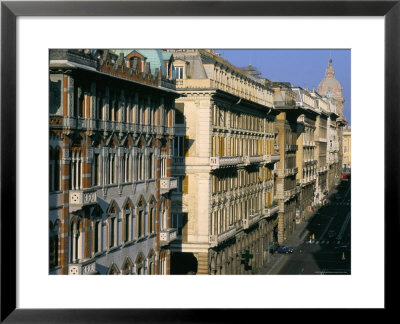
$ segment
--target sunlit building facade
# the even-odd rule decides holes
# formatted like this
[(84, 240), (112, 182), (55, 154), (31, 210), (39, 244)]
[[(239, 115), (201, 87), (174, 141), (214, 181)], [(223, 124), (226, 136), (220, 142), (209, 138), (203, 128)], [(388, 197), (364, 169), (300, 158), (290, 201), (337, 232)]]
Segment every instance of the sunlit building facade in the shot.
[[(268, 242), (273, 242), (278, 209), (274, 189), (274, 164), (281, 159), (277, 151), (275, 121), (277, 112), (273, 107), (273, 91), (261, 80), (230, 64), (212, 51), (204, 50), (172, 50), (177, 80), (177, 90), (182, 96), (176, 100), (178, 134), (176, 140), (173, 160), (180, 164), (174, 166), (174, 175), (181, 180), (181, 193), (173, 194), (172, 213), (177, 216), (177, 223), (181, 224), (179, 240), (172, 243), (172, 272), (179, 274), (187, 273), (206, 274), (244, 274), (254, 272), (268, 259), (266, 248)], [(249, 261), (250, 269), (241, 263), (241, 255), (247, 252), (254, 256)]]
[(293, 87), (292, 89), (296, 96), (296, 106), (303, 108), (303, 114), (301, 114), (297, 121), (297, 143), (298, 149), (296, 157), (296, 163), (298, 170), (296, 177), (297, 184), (301, 191), (296, 216), (296, 223), (299, 223), (304, 220), (306, 214), (311, 210), (314, 203), (314, 196), (318, 172), (317, 167), (318, 161), (316, 158), (316, 148), (315, 135), (316, 121), (318, 113), (317, 103), (309, 91), (300, 87)]
[(352, 127), (348, 126), (343, 129), (343, 169), (351, 169), (351, 128)]

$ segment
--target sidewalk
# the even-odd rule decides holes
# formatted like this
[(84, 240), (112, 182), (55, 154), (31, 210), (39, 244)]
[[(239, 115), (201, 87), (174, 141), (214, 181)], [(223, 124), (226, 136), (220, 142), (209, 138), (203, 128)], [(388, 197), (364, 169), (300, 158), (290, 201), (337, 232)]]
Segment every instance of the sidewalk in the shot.
[[(308, 236), (307, 226), (316, 212), (319, 210), (315, 210), (313, 213), (307, 212), (305, 219), (301, 223), (296, 225), (296, 229), (294, 231), (281, 245), (286, 245), (290, 247), (297, 246), (304, 242), (304, 238)], [(281, 254), (276, 253), (270, 255), (270, 259), (265, 263), (263, 267), (259, 269), (259, 274), (263, 275), (264, 274), (275, 274), (286, 259), (286, 254)]]

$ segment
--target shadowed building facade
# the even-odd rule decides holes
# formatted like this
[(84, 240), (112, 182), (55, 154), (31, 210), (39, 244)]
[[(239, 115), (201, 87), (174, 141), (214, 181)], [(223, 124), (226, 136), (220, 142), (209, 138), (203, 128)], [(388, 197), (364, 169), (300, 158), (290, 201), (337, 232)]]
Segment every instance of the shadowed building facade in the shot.
[(50, 50), (50, 109), (49, 114), (50, 178), (50, 248), (49, 273), (57, 274), (168, 274), (170, 266), (170, 253), (168, 245), (177, 235), (171, 228), (171, 208), (170, 191), (176, 188), (176, 179), (171, 177), (171, 152), (174, 133), (174, 100), (178, 97), (172, 78), (172, 57), (169, 53), (163, 54), (154, 50), (160, 58), (158, 62), (147, 60), (145, 53), (136, 50), (125, 54), (106, 50)]

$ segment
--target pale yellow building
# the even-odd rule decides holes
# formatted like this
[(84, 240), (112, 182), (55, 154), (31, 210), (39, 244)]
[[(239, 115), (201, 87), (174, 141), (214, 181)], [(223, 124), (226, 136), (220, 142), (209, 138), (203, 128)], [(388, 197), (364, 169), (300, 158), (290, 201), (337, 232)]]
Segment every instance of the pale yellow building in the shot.
[(317, 161), (317, 178), (315, 191), (314, 198), (314, 202), (317, 206), (319, 204), (323, 204), (326, 202), (326, 198), (329, 192), (328, 181), (329, 160), (328, 141), (328, 122), (330, 114), (330, 109), (329, 102), (319, 94), (315, 92), (310, 93), (313, 95), (317, 104), (317, 108), (319, 113), (316, 119), (316, 128), (314, 134), (314, 140), (316, 144), (315, 155)]
[[(274, 164), (281, 158), (277, 152), (276, 139), (275, 118), (278, 113), (273, 107), (273, 91), (260, 79), (248, 75), (242, 70), (232, 65), (211, 51), (201, 50), (172, 50), (177, 81), (177, 90), (182, 96), (176, 103), (176, 136), (173, 173), (179, 179), (178, 190), (173, 196), (172, 213), (177, 220), (179, 241), (171, 243), (172, 255), (172, 273), (223, 274), (243, 274), (257, 271), (268, 258), (267, 244), (274, 241), (274, 229), (277, 224), (278, 207), (274, 196)], [(241, 257), (246, 251), (254, 256), (249, 261), (250, 269), (241, 264)]]
[(344, 128), (343, 133), (343, 169), (351, 169), (351, 128), (352, 127), (348, 126)]
[(296, 159), (296, 164), (299, 171), (296, 176), (297, 184), (300, 189), (300, 197), (298, 207), (298, 211), (296, 215), (296, 223), (300, 223), (304, 218), (307, 212), (311, 210), (313, 204), (318, 170), (317, 169), (318, 160), (316, 158), (316, 142), (314, 137), (316, 121), (318, 114), (318, 108), (316, 100), (307, 90), (300, 87), (296, 87), (292, 88), (296, 95), (296, 106), (303, 108), (304, 113), (297, 119), (297, 141), (298, 149)]
[(335, 71), (332, 64), (332, 59), (329, 59), (329, 63), (325, 73), (325, 76), (318, 86), (318, 93), (321, 95), (333, 100), (336, 104), (336, 112), (338, 116), (336, 119), (336, 125), (338, 141), (338, 152), (337, 150), (338, 161), (337, 163), (339, 166), (336, 171), (336, 176), (340, 178), (342, 171), (339, 167), (343, 165), (343, 127), (347, 126), (347, 121), (343, 114), (344, 100), (342, 92), (342, 87), (339, 81), (334, 77)]

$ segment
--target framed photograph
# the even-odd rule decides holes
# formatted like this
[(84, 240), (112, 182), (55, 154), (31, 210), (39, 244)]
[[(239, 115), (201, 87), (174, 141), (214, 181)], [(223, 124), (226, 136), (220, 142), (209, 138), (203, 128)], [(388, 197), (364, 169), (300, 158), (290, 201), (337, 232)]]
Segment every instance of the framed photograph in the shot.
[[(52, 322), (56, 323), (117, 322), (219, 322), (234, 321), (239, 312), (250, 309), (262, 313), (269, 309), (360, 308), (390, 309), (393, 303), (389, 297), (393, 286), (386, 283), (394, 278), (384, 246), (388, 247), (390, 239), (399, 235), (397, 217), (388, 218), (387, 213), (398, 215), (398, 189), (399, 59), (400, 5), (398, 1), (167, 1), (71, 1), (2, 1), (1, 6), (1, 226), (1, 321), (7, 323)], [(49, 236), (49, 189), (59, 185), (52, 172), (57, 169), (49, 154), (49, 102), (55, 99), (61, 53), (51, 53), (50, 49), (121, 49), (125, 48), (164, 49), (282, 49), (351, 50), (352, 188), (352, 253), (351, 276), (56, 276), (49, 274), (49, 257), (52, 264), (52, 240)], [(112, 214), (113, 203), (118, 208), (142, 203), (125, 201), (121, 198), (111, 202), (107, 209)], [(129, 245), (134, 236), (143, 237), (124, 225), (126, 230), (122, 239)], [(132, 68), (144, 53), (132, 53), (127, 67)], [(139, 274), (142, 270), (125, 261), (129, 273)], [(119, 52), (108, 56), (102, 52), (101, 57), (118, 59)], [(48, 65), (52, 54), (58, 63), (54, 66)], [(182, 68), (174, 73), (184, 73), (185, 59), (181, 59)], [(69, 267), (68, 271), (84, 271), (81, 267)], [(101, 270), (110, 274), (118, 269), (111, 268)], [(55, 274), (58, 270), (54, 263), (50, 267)], [(67, 199), (80, 199), (78, 189), (75, 196)], [(53, 74), (49, 88), (49, 68)], [(108, 249), (113, 234), (109, 230)], [(364, 291), (367, 281), (369, 286), (369, 294)], [(131, 224), (127, 215), (123, 224)], [(145, 271), (154, 271), (151, 264)], [(78, 251), (72, 258), (80, 259)], [(130, 142), (127, 138), (114, 140)], [(125, 178), (132, 171), (127, 168)], [(75, 99), (86, 98), (77, 94)]]

